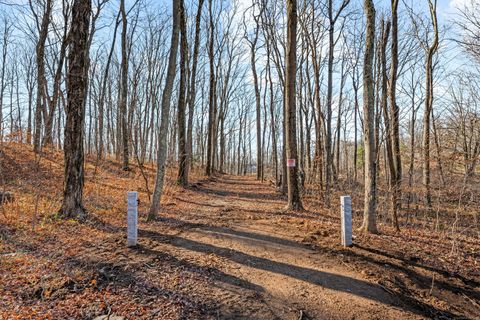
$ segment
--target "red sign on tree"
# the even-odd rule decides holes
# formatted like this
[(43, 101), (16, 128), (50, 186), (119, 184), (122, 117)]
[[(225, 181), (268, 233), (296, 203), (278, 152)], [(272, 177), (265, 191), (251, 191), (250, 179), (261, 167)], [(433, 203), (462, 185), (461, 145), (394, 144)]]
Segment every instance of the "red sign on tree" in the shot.
[(295, 167), (296, 163), (295, 159), (287, 159), (287, 167)]

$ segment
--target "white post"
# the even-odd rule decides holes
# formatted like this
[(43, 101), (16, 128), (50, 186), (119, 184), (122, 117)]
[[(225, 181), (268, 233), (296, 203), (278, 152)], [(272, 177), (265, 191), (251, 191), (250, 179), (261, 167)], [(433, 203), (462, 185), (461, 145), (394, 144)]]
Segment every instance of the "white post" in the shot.
[(138, 219), (138, 192), (127, 192), (127, 205), (128, 203), (127, 212), (127, 247), (137, 246), (137, 237), (138, 233), (137, 229)]
[(352, 245), (352, 223), (351, 200), (351, 196), (341, 196), (341, 242), (344, 247), (348, 247)]

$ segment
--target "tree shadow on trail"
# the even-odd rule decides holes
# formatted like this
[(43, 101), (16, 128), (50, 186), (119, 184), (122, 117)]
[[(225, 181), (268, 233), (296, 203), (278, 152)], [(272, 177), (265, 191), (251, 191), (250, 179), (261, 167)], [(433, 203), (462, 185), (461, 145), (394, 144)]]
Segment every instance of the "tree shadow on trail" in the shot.
[[(137, 300), (148, 303), (154, 300), (163, 300), (161, 305), (173, 304), (181, 308), (176, 308), (182, 319), (213, 314), (216, 307), (211, 301), (206, 301), (183, 291), (174, 289), (170, 289), (160, 283), (154, 283), (132, 271), (128, 271), (125, 267), (114, 263), (77, 256), (67, 258), (64, 264), (66, 270), (81, 270), (92, 273), (95, 278), (95, 285), (97, 290), (101, 291), (110, 288), (120, 288), (127, 291), (132, 300)], [(87, 285), (80, 285), (78, 289), (74, 287), (71, 293), (80, 294)], [(194, 265), (189, 265), (185, 267), (191, 269), (197, 267)], [(171, 262), (167, 259), (167, 264)]]
[[(255, 183), (248, 179), (241, 179), (227, 178), (224, 176), (217, 178), (206, 181), (202, 181), (199, 183), (195, 184), (195, 188), (191, 189), (197, 192), (208, 194), (212, 194), (217, 196), (224, 197), (242, 198), (259, 201), (260, 200), (281, 200), (282, 196), (274, 192), (263, 193), (259, 193), (257, 187), (263, 187), (265, 186), (259, 183)], [(243, 186), (246, 187), (242, 190), (228, 190), (224, 188), (222, 189), (213, 188), (211, 185), (207, 186), (213, 182), (214, 183), (222, 184), (235, 185), (241, 187)], [(247, 190), (252, 190), (250, 191), (244, 191)]]
[(280, 200), (280, 196), (275, 194), (269, 193), (258, 193), (253, 191), (251, 192), (247, 192), (243, 191), (239, 192), (235, 191), (219, 190), (212, 188), (202, 186), (195, 190), (198, 192), (208, 194), (212, 194), (218, 196), (228, 198), (228, 197), (237, 198), (242, 198), (250, 200), (254, 200), (257, 202), (262, 202), (259, 200)]
[(230, 175), (222, 175), (218, 177), (217, 181), (221, 182), (226, 181), (228, 181), (232, 183), (241, 184), (247, 183), (259, 185), (260, 183), (260, 181), (258, 180), (254, 180), (250, 177), (246, 176)]
[[(439, 310), (432, 306), (428, 305), (416, 300), (414, 306), (408, 307), (403, 303), (401, 303), (399, 296), (394, 296), (386, 292), (381, 286), (346, 276), (331, 273), (272, 260), (247, 254), (236, 250), (203, 243), (182, 237), (174, 236), (167, 241), (170, 245), (192, 251), (205, 254), (214, 254), (227, 259), (233, 262), (250, 267), (286, 276), (329, 289), (355, 295), (364, 298), (383, 304), (399, 308), (422, 315), (435, 316), (440, 315), (452, 318), (458, 317), (458, 315), (443, 310)], [(165, 237), (152, 231), (145, 231), (141, 230), (140, 235), (162, 243), (165, 242)]]
[(199, 202), (188, 199), (189, 200), (178, 197), (174, 197), (174, 199), (178, 200), (185, 203), (196, 205), (204, 207), (217, 208), (225, 208), (226, 206), (227, 205), (221, 204), (212, 204), (205, 202)]
[[(408, 310), (423, 316), (438, 318), (462, 318), (459, 314), (438, 308), (430, 303), (421, 301), (410, 293), (410, 289), (401, 284), (397, 284), (401, 293), (395, 296), (385, 292), (384, 287), (346, 276), (339, 275), (271, 260), (234, 250), (220, 247), (177, 236), (164, 235), (154, 231), (139, 229), (139, 237), (148, 238), (156, 242), (170, 245), (192, 251), (205, 254), (214, 254), (246, 266), (283, 275), (334, 290), (349, 293), (388, 305)], [(168, 217), (170, 218), (159, 218), (157, 221), (167, 226), (177, 226), (181, 224), (183, 228), (205, 231), (213, 237), (216, 235), (220, 237), (227, 235), (255, 241), (249, 241), (251, 246), (255, 246), (258, 241), (269, 242), (285, 246), (307, 249), (309, 247), (295, 241), (254, 232), (234, 229), (223, 226), (214, 226), (202, 223), (195, 223)], [(366, 263), (368, 267), (375, 266), (381, 269), (385, 267), (385, 261), (363, 254), (357, 250), (335, 250), (317, 245), (317, 249), (327, 254), (337, 254), (341, 253), (358, 261)], [(413, 269), (406, 266), (394, 264), (390, 266), (394, 272), (402, 272), (421, 287), (431, 284), (431, 279)], [(456, 286), (448, 282), (435, 279), (435, 284), (454, 294), (466, 294), (477, 300), (478, 294), (471, 290)], [(359, 249), (370, 250), (357, 245)], [(427, 266), (431, 271), (440, 272)]]
[[(286, 200), (285, 196), (274, 192), (270, 193), (259, 193), (252, 189), (252, 191), (243, 191), (239, 192), (230, 190), (213, 188), (202, 183), (202, 184), (196, 186), (192, 191), (213, 197), (217, 197), (228, 204), (235, 204), (237, 199), (251, 201), (249, 202), (265, 205), (274, 205), (274, 209), (268, 210), (263, 207), (262, 208), (247, 206), (238, 206), (231, 209), (252, 213), (256, 213), (264, 215), (270, 215), (299, 218), (302, 219), (317, 219), (326, 220), (332, 222), (340, 222), (340, 217), (324, 215), (305, 209), (301, 211), (289, 211), (285, 210)], [(193, 201), (189, 198), (185, 199), (181, 197), (176, 197), (177, 200), (203, 207), (216, 207), (221, 208), (227, 206), (225, 205), (210, 204), (206, 202), (201, 203)], [(241, 185), (244, 180), (239, 180), (231, 179), (239, 183), (233, 182), (228, 183)]]
[[(137, 305), (147, 310), (152, 306), (151, 302), (157, 301), (162, 305), (175, 305), (180, 319), (198, 319), (223, 313), (221, 295), (226, 290), (233, 290), (234, 294), (242, 296), (248, 295), (254, 296), (265, 291), (263, 287), (222, 271), (215, 267), (207, 265), (201, 265), (143, 245), (139, 245), (128, 250), (129, 262), (125, 263), (115, 259), (118, 249), (116, 240), (111, 243), (112, 247), (108, 246), (108, 259), (105, 259), (105, 251), (101, 249), (92, 255), (87, 251), (80, 250), (73, 256), (67, 256), (60, 252), (46, 252), (40, 247), (31, 245), (28, 241), (19, 241), (10, 238), (6, 239), (14, 252), (27, 252), (33, 256), (60, 261), (62, 265), (61, 274), (52, 269), (49, 278), (55, 286), (50, 287), (48, 283), (43, 284), (52, 291), (51, 298), (46, 302), (62, 299), (67, 295), (82, 295), (87, 288), (92, 288), (97, 291), (110, 290), (115, 294), (124, 294), (131, 299), (142, 301)], [(183, 282), (181, 286), (165, 284), (164, 276), (158, 277), (158, 281), (144, 273), (153, 269), (166, 274), (192, 274), (194, 283), (189, 285)], [(22, 292), (24, 298), (18, 304), (40, 304), (42, 287), (33, 286)], [(102, 230), (114, 233), (125, 232), (125, 228), (111, 226), (105, 223)], [(214, 282), (224, 284), (215, 289), (219, 295), (211, 294), (211, 290), (207, 287)], [(199, 282), (208, 286), (192, 295), (191, 289), (200, 287)], [(53, 281), (57, 279), (63, 279), (64, 274), (71, 274), (76, 276), (66, 281)], [(97, 313), (106, 313), (111, 311), (105, 310), (93, 310)], [(241, 312), (241, 306), (238, 307), (234, 312)], [(37, 306), (41, 309), (47, 307), (43, 304)], [(152, 314), (156, 313), (156, 309), (152, 309)], [(153, 316), (148, 319), (158, 319)], [(4, 233), (0, 225), (3, 237)]]
[(199, 229), (213, 233), (229, 235), (242, 238), (251, 239), (264, 242), (268, 242), (279, 245), (302, 249), (307, 249), (310, 247), (305, 244), (302, 244), (298, 242), (286, 239), (258, 233), (229, 228), (225, 227), (221, 227), (206, 225), (201, 225), (196, 228)]
[[(375, 289), (383, 290), (383, 288), (366, 282), (310, 269), (273, 261), (257, 257), (237, 251), (198, 242), (193, 240), (177, 237), (165, 236), (153, 231), (139, 230), (139, 237), (147, 237), (162, 243), (166, 243), (186, 249), (207, 254), (214, 253), (238, 263), (252, 267), (281, 274), (340, 291), (344, 291), (375, 300), (375, 297), (366, 296), (362, 287), (368, 286)], [(315, 247), (321, 252), (331, 255), (342, 254), (363, 263), (383, 269), (387, 262), (394, 272), (403, 273), (420, 288), (429, 289), (432, 282), (432, 278), (424, 275), (414, 269), (414, 267), (419, 268), (445, 276), (456, 278), (473, 287), (478, 285), (477, 281), (454, 275), (449, 275), (443, 270), (411, 261), (406, 259), (374, 248), (369, 248), (356, 244), (352, 250), (340, 250), (319, 246)], [(202, 223), (194, 223), (174, 218), (160, 218), (159, 222), (172, 226), (182, 224), (185, 228), (205, 231), (209, 234), (221, 236), (228, 235), (242, 239), (253, 240), (248, 242), (253, 246), (260, 241), (279, 245), (308, 250), (309, 246), (298, 242), (270, 235), (230, 228), (222, 226), (214, 226)], [(401, 299), (422, 310), (421, 314), (433, 317), (446, 316), (450, 318), (460, 317), (459, 315), (435, 308), (434, 306), (420, 301), (410, 294), (411, 290), (402, 284), (394, 281), (396, 286), (400, 288), (402, 292), (406, 290), (407, 294), (402, 294)], [(454, 294), (466, 295), (478, 301), (480, 297), (476, 291), (467, 287), (457, 286), (452, 283), (435, 278), (435, 286)], [(401, 264), (394, 263), (390, 260), (384, 260), (362, 253), (362, 251), (391, 259), (399, 260)], [(324, 278), (334, 280), (330, 282), (322, 283)], [(350, 286), (353, 282), (353, 287), (354, 291)], [(386, 301), (376, 300), (383, 303)]]
[(174, 256), (161, 251), (156, 250), (142, 246), (138, 246), (136, 249), (139, 253), (148, 255), (160, 260), (163, 263), (167, 263), (170, 265), (181, 268), (182, 270), (186, 270), (207, 276), (216, 281), (222, 282), (226, 284), (243, 288), (261, 293), (265, 291), (263, 287), (224, 272), (214, 267), (203, 267), (183, 259), (180, 259)]
[[(411, 267), (417, 267), (428, 271), (433, 272), (448, 278), (454, 278), (460, 280), (465, 284), (472, 287), (480, 287), (480, 282), (473, 279), (469, 279), (457, 274), (452, 274), (447, 271), (410, 260), (407, 258), (385, 252), (377, 249), (355, 244), (354, 247), (368, 252), (373, 254), (400, 261), (401, 263)], [(480, 294), (474, 291), (456, 286), (446, 282), (440, 281), (436, 278), (435, 283), (439, 286), (454, 293), (462, 293), (471, 296), (478, 301), (480, 301)], [(405, 273), (421, 279), (427, 287), (430, 287), (432, 280), (431, 278), (423, 277), (411, 271), (413, 270), (402, 266), (395, 265), (394, 267)], [(368, 258), (363, 255), (351, 252), (349, 254), (369, 259), (370, 262), (374, 262), (378, 264), (383, 264), (372, 258)]]
[[(173, 226), (181, 225), (188, 229), (193, 229), (205, 231), (212, 233), (228, 235), (265, 242), (269, 242), (274, 244), (291, 247), (291, 248), (306, 249), (310, 249), (311, 246), (296, 241), (260, 233), (253, 232), (235, 229), (223, 226), (218, 226), (202, 223), (190, 222), (170, 217), (166, 218), (160, 217), (157, 221)], [(139, 229), (139, 236), (149, 237), (153, 235), (153, 237), (157, 236), (157, 240), (160, 235), (155, 233), (155, 232)]]
[(230, 176), (222, 176), (211, 182), (215, 182), (221, 184), (235, 185), (240, 187), (244, 186), (255, 187), (267, 187), (268, 185), (263, 184), (259, 181), (258, 180), (244, 179), (237, 179)]

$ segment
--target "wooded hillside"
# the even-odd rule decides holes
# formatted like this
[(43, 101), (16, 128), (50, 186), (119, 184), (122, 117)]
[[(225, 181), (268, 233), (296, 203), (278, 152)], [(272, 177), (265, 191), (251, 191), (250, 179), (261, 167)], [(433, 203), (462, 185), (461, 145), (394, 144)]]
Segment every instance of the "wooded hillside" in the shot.
[(53, 318), (103, 319), (114, 315), (134, 319), (220, 319), (478, 318), (480, 308), (480, 168), (480, 3), (476, 0), (423, 0), (419, 2), (374, 0), (164, 0), (0, 0), (0, 227), (0, 319)]

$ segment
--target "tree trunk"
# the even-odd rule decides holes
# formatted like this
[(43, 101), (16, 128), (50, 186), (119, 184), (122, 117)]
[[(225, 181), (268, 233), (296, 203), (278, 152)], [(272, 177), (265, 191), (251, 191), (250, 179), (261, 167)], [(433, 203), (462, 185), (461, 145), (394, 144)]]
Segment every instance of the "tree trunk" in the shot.
[(431, 110), (432, 120), (432, 126), (436, 151), (437, 157), (437, 164), (439, 171), (441, 184), (444, 189), (446, 187), (446, 183), (445, 178), (443, 167), (443, 163), (441, 155), (441, 149), (439, 137), (436, 124), (435, 116), (433, 110)]
[(209, 16), (210, 34), (208, 54), (209, 58), (210, 71), (210, 75), (209, 106), (208, 127), (207, 150), (207, 160), (205, 173), (207, 176), (211, 176), (213, 172), (213, 166), (214, 156), (213, 151), (214, 137), (215, 109), (215, 83), (214, 60), (214, 27), (212, 7), (212, 0), (209, 0)]
[(122, 18), (121, 48), (121, 68), (120, 99), (120, 105), (119, 107), (120, 111), (121, 135), (122, 156), (123, 166), (123, 170), (128, 171), (129, 169), (129, 134), (128, 130), (127, 109), (128, 80), (128, 70), (127, 47), (127, 19), (125, 7), (125, 0), (120, 0), (120, 10)]
[(183, 0), (173, 0), (173, 19), (171, 43), (170, 54), (168, 64), (167, 74), (165, 82), (165, 88), (163, 92), (161, 106), (161, 117), (160, 128), (158, 136), (157, 165), (157, 172), (155, 182), (155, 187), (153, 193), (152, 200), (148, 216), (149, 221), (156, 218), (159, 210), (161, 197), (163, 189), (165, 170), (165, 165), (167, 153), (167, 133), (169, 125), (169, 119), (170, 103), (175, 76), (177, 55), (179, 38), (180, 20), (180, 11), (183, 6)]
[(375, 162), (376, 156), (374, 131), (375, 125), (374, 121), (375, 115), (373, 67), (375, 32), (375, 8), (372, 0), (365, 0), (364, 7), (367, 22), (366, 29), (366, 44), (364, 56), (364, 74), (363, 78), (364, 86), (364, 131), (365, 153), (365, 189), (364, 216), (361, 230), (372, 233), (377, 233), (376, 220), (376, 166)]
[(359, 107), (358, 90), (358, 86), (356, 85), (357, 81), (353, 79), (357, 79), (354, 77), (352, 77), (352, 82), (353, 87), (354, 91), (354, 148), (353, 153), (354, 151), (353, 158), (354, 178), (354, 182), (357, 182), (358, 170), (357, 166), (358, 158), (358, 125), (357, 120)]
[(409, 207), (412, 200), (413, 192), (412, 190), (413, 184), (414, 165), (415, 159), (415, 131), (416, 113), (417, 109), (415, 103), (415, 90), (411, 97), (411, 104), (412, 112), (410, 120), (410, 155), (409, 164), (408, 177), (409, 175), (408, 184), (409, 188), (408, 207)]
[(185, 94), (187, 78), (186, 69), (188, 61), (187, 35), (186, 24), (185, 10), (182, 3), (180, 10), (180, 31), (181, 35), (180, 54), (180, 80), (177, 115), (178, 135), (178, 157), (179, 165), (177, 181), (182, 187), (187, 187), (188, 183), (188, 178), (187, 173), (188, 167), (186, 143), (185, 112), (186, 107)]
[(187, 136), (187, 152), (188, 156), (187, 161), (188, 161), (187, 170), (187, 180), (188, 178), (188, 170), (193, 164), (193, 122), (194, 110), (196, 94), (196, 74), (198, 57), (200, 42), (201, 20), (201, 16), (204, 0), (199, 0), (196, 18), (195, 35), (194, 48), (192, 62), (191, 80), (189, 89), (188, 106), (188, 113)]
[[(287, 34), (286, 57), (285, 86), (285, 118), (286, 140), (286, 155), (287, 159), (292, 159), (297, 162), (296, 120), (296, 103), (295, 99), (296, 95), (296, 47), (297, 25), (297, 0), (287, 0)], [(287, 168), (288, 202), (287, 208), (290, 210), (303, 210), (298, 184), (298, 170), (296, 165)]]
[(67, 91), (66, 120), (64, 135), (65, 175), (63, 198), (62, 205), (59, 214), (68, 218), (74, 217), (79, 218), (84, 218), (87, 214), (83, 206), (84, 166), (84, 126), (88, 71), (88, 63), (89, 57), (88, 46), (89, 26), (91, 10), (91, 1), (87, 0), (76, 0), (73, 5), (72, 12), (72, 22), (70, 34), (70, 50), (68, 58)]
[(391, 129), (390, 133), (387, 137), (391, 142), (392, 153), (393, 157), (393, 169), (391, 176), (391, 190), (392, 194), (391, 198), (392, 202), (392, 211), (394, 226), (400, 232), (397, 215), (401, 208), (401, 192), (402, 172), (400, 146), (399, 121), (399, 108), (396, 102), (396, 87), (398, 63), (398, 18), (397, 16), (398, 0), (391, 0), (392, 14), (392, 30), (391, 55), (390, 90), (390, 113)]
[[(53, 2), (52, 0), (47, 0), (45, 4), (45, 11), (44, 11), (39, 32), (39, 36), (36, 48), (37, 76), (37, 93), (36, 100), (35, 119), (34, 142), (34, 150), (36, 153), (40, 152), (41, 142), (42, 116), (45, 106), (46, 96), (45, 59), (45, 45), (48, 34), (48, 28), (50, 23), (51, 13)], [(35, 12), (33, 7), (30, 8)]]
[(102, 84), (100, 90), (100, 95), (98, 105), (99, 112), (98, 123), (98, 138), (97, 155), (98, 159), (103, 158), (104, 148), (104, 137), (103, 139), (104, 131), (104, 114), (105, 98), (107, 90), (107, 82), (109, 74), (110, 66), (115, 46), (117, 31), (120, 21), (119, 17), (120, 11), (117, 17), (116, 22), (113, 33), (113, 37), (112, 42), (106, 64), (102, 80)]
[(256, 177), (259, 181), (262, 177), (263, 164), (262, 159), (262, 142), (261, 137), (262, 133), (261, 126), (261, 101), (259, 84), (257, 72), (256, 67), (256, 49), (258, 38), (259, 31), (260, 27), (259, 22), (259, 17), (254, 15), (254, 19), (256, 23), (255, 32), (252, 40), (249, 39), (247, 35), (247, 30), (245, 37), (249, 43), (250, 47), (250, 61), (253, 79), (254, 88), (255, 94), (256, 118), (256, 126), (257, 158), (257, 173)]
[(427, 210), (431, 210), (432, 206), (430, 179), (430, 124), (433, 102), (433, 57), (437, 50), (439, 41), (438, 32), (436, 10), (436, 0), (434, 4), (431, 0), (429, 0), (429, 5), (431, 18), (434, 31), (434, 39), (427, 52), (426, 71), (426, 94), (423, 124), (424, 125), (423, 132), (423, 183), (425, 192), (424, 195), (424, 199)]
[[(397, 171), (395, 165), (394, 153), (395, 151), (394, 142), (394, 135), (392, 132), (395, 121), (392, 119), (396, 116), (391, 113), (389, 118), (388, 107), (388, 79), (386, 69), (387, 64), (386, 55), (386, 48), (388, 41), (390, 26), (390, 22), (387, 22), (386, 26), (383, 30), (383, 39), (381, 45), (381, 60), (382, 96), (382, 101), (381, 103), (384, 117), (385, 133), (385, 146), (388, 163), (388, 167), (390, 174), (389, 184), (390, 186), (390, 193), (392, 216), (394, 226), (398, 232), (399, 230), (397, 214), (398, 210), (397, 201)], [(385, 173), (387, 176), (387, 171)]]
[(333, 167), (332, 150), (332, 131), (331, 127), (332, 123), (332, 101), (333, 79), (334, 46), (334, 33), (333, 10), (333, 0), (328, 0), (328, 9), (329, 23), (328, 36), (329, 40), (328, 57), (327, 86), (326, 116), (325, 129), (324, 153), (325, 155), (325, 203), (328, 207), (330, 204), (330, 193)]
[(49, 107), (47, 119), (45, 125), (45, 131), (44, 146), (53, 146), (53, 124), (55, 113), (56, 107), (57, 107), (60, 94), (60, 89), (62, 72), (68, 43), (67, 39), (68, 33), (68, 8), (63, 7), (64, 26), (63, 33), (61, 42), (61, 46), (58, 61), (58, 65), (55, 73), (52, 98), (49, 102)]

